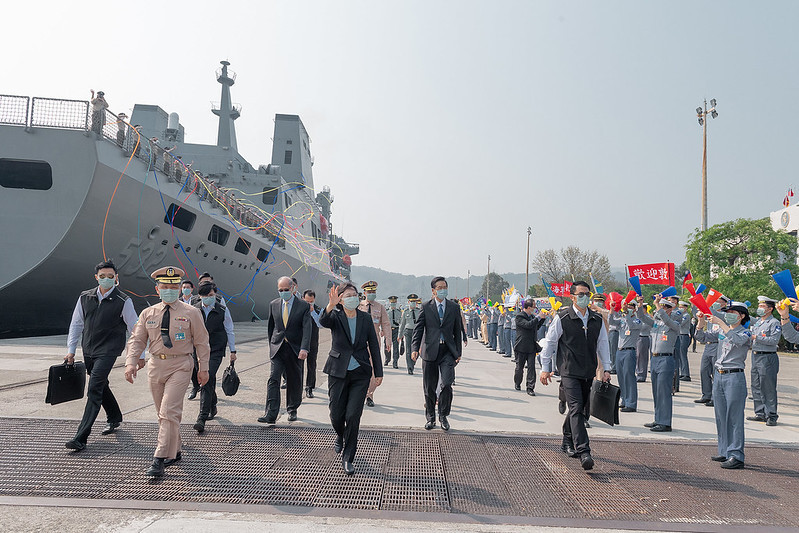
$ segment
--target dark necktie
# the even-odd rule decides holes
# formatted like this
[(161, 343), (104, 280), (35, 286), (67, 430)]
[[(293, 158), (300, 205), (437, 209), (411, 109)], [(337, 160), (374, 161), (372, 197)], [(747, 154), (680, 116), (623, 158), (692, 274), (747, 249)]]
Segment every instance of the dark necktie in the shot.
[[(440, 324), (443, 325), (444, 313), (444, 304), (445, 303), (441, 302), (438, 307), (438, 312), (440, 319)], [(444, 342), (443, 330), (440, 335), (440, 342)]]
[(162, 320), (160, 329), (161, 333), (162, 341), (165, 348), (172, 348), (173, 346), (170, 337), (169, 331), (170, 313), (170, 309), (169, 305), (165, 305), (165, 311)]

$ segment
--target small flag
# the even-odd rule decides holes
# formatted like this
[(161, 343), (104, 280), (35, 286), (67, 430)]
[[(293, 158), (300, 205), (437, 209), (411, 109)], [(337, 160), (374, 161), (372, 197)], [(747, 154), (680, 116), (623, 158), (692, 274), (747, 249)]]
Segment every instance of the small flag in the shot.
[(790, 203), (789, 197), (787, 196), (785, 196), (783, 203), (784, 207), (789, 207)]
[(794, 195), (792, 188), (789, 188), (788, 195), (789, 198), (792, 198)]
[(593, 287), (594, 287), (594, 292), (597, 294), (602, 294), (604, 293), (603, 286), (594, 277), (592, 273), (589, 273)]

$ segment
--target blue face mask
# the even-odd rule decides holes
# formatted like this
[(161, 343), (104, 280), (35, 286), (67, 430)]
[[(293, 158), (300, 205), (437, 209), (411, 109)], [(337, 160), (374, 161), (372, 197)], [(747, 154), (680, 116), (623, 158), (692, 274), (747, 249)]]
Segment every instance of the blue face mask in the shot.
[(207, 297), (203, 297), (201, 298), (202, 302), (203, 305), (208, 306), (212, 306), (215, 304), (215, 300), (216, 300), (215, 296), (209, 296)]
[(732, 312), (728, 312), (726, 313), (725, 314), (725, 322), (729, 325), (733, 325), (737, 323), (741, 316), (737, 313)]
[(113, 278), (99, 278), (98, 281), (99, 287), (105, 290), (109, 290), (115, 286), (116, 280)]
[(290, 291), (278, 291), (280, 298), (284, 301), (288, 301), (290, 300), (292, 296), (292, 292)]
[(763, 308), (761, 308), (759, 307), (756, 312), (759, 317), (761, 317), (765, 316), (766, 312), (767, 311)]
[(376, 298), (376, 293), (367, 293), (366, 296), (367, 301), (374, 301)]
[(178, 289), (158, 289), (159, 295), (162, 301), (167, 304), (175, 302), (179, 298), (180, 290)]
[(589, 305), (590, 296), (587, 294), (584, 295), (580, 295), (575, 298), (576, 302), (575, 302), (578, 307), (585, 308)]
[(192, 294), (192, 289), (187, 287), (182, 289), (182, 293), (184, 296), (188, 296)]
[(443, 301), (447, 298), (448, 294), (448, 289), (438, 289), (437, 291), (436, 289), (437, 298), (438, 298)]
[(353, 310), (357, 308), (359, 304), (359, 296), (352, 296), (350, 297), (346, 297), (341, 300), (344, 307), (349, 310)]

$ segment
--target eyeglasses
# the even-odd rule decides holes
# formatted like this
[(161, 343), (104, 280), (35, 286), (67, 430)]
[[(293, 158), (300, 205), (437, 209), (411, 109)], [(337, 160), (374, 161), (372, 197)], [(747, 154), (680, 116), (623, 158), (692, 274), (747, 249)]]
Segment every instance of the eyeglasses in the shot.
[(98, 279), (115, 279), (116, 275), (110, 275), (100, 274), (99, 276), (98, 274)]
[(591, 293), (589, 292), (583, 292), (579, 293), (575, 293), (574, 296), (587, 296)]

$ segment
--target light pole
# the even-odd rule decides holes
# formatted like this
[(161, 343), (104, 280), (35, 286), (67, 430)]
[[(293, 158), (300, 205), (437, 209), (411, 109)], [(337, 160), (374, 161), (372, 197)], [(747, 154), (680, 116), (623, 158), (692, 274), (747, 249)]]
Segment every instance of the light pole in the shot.
[(526, 265), (526, 269), (525, 296), (529, 291), (529, 259), (530, 245), (531, 227), (528, 226), (527, 231), (527, 248)]
[(488, 266), (486, 280), (486, 293), (485, 298), (487, 303), (489, 299), (490, 273), (490, 253), (488, 256)]
[(470, 297), (469, 283), (470, 279), (470, 270), (467, 269), (467, 293), (466, 298)]
[(711, 98), (710, 102), (711, 108), (708, 109), (706, 99), (704, 102), (704, 107), (697, 107), (696, 110), (699, 124), (703, 127), (703, 150), (702, 173), (702, 184), (701, 231), (707, 230), (707, 126), (708, 122), (707, 117), (709, 114), (713, 119), (718, 116), (716, 109), (716, 100)]

